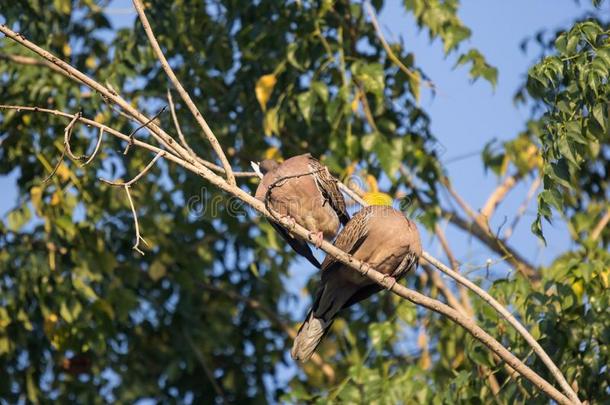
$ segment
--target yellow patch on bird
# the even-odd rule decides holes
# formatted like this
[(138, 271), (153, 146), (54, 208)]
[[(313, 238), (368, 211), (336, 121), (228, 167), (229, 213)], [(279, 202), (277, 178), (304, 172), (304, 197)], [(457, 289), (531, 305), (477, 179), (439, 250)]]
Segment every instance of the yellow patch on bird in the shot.
[(372, 192), (378, 192), (379, 190), (377, 181), (375, 177), (369, 174), (369, 175), (366, 176), (366, 181), (369, 187), (369, 190)]
[(278, 161), (279, 161), (283, 160), (280, 153), (279, 149), (275, 147), (271, 147), (267, 149), (266, 149), (263, 155), (265, 160), (266, 159), (272, 159)]
[(365, 202), (370, 205), (382, 205), (391, 206), (393, 202), (392, 197), (388, 194), (381, 192), (366, 192), (363, 197)]
[(268, 74), (260, 77), (257, 82), (255, 86), (255, 94), (258, 101), (263, 111), (266, 111), (267, 104), (270, 98), (277, 81), (275, 74)]

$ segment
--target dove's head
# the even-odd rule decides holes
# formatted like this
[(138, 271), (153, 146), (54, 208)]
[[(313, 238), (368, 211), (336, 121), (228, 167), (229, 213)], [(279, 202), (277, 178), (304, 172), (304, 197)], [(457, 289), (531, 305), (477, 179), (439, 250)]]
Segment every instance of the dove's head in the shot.
[(259, 163), (259, 167), (262, 174), (264, 175), (274, 170), (279, 166), (278, 162), (272, 159), (266, 159)]

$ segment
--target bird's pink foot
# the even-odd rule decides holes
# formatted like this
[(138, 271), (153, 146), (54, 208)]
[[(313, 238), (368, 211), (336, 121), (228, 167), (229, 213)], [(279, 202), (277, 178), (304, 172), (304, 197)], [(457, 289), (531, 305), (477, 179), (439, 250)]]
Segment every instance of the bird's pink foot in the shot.
[(312, 232), (311, 235), (311, 239), (314, 245), (317, 249), (320, 249), (323, 241), (324, 240), (324, 236), (322, 231), (318, 231), (320, 232)]

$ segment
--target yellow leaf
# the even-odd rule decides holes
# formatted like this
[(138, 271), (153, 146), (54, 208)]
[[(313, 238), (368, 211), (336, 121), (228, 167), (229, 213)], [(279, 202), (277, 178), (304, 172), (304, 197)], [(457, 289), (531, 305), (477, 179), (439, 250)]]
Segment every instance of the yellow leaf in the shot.
[(51, 198), (50, 205), (54, 206), (58, 205), (61, 201), (61, 193), (58, 191), (56, 191), (52, 196)]
[(61, 163), (58, 168), (56, 172), (56, 174), (63, 182), (67, 181), (70, 177), (71, 173), (67, 166), (63, 163)]
[(22, 116), (22, 120), (23, 122), (26, 126), (30, 125), (32, 119), (30, 114), (26, 114)]
[(68, 43), (64, 43), (63, 48), (62, 46), (62, 51), (65, 56), (68, 57), (71, 55), (71, 47)]
[(571, 287), (573, 291), (577, 297), (578, 301), (581, 301), (583, 295), (584, 289), (584, 283), (582, 279), (580, 279), (572, 283)]
[(357, 91), (355, 96), (351, 103), (351, 109), (353, 113), (356, 113), (358, 109), (359, 105), (360, 93), (360, 91)]
[(32, 204), (39, 215), (41, 215), (41, 211), (42, 207), (41, 203), (42, 195), (42, 187), (38, 186), (35, 186), (31, 188), (30, 192)]
[(393, 200), (391, 196), (385, 193), (381, 192), (366, 192), (362, 198), (370, 205), (383, 205), (392, 206)]
[(259, 78), (256, 84), (255, 89), (255, 94), (258, 101), (263, 111), (266, 111), (267, 104), (270, 98), (277, 80), (275, 74), (268, 74)]
[(609, 281), (610, 269), (606, 269), (600, 273), (600, 275), (604, 288), (609, 288), (610, 286)]
[(369, 187), (369, 190), (374, 193), (378, 192), (379, 189), (378, 188), (377, 181), (375, 177), (371, 175), (367, 175), (366, 180), (367, 183)]
[(86, 68), (93, 69), (97, 66), (96, 58), (93, 56), (88, 56), (85, 61)]

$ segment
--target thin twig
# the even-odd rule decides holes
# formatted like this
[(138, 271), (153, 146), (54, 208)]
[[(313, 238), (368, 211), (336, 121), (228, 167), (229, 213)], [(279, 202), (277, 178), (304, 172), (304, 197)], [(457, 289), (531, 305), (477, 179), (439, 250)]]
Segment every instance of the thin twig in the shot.
[(64, 131), (64, 149), (69, 158), (76, 160), (82, 160), (82, 157), (78, 157), (74, 155), (71, 149), (70, 142), (73, 129), (74, 125), (79, 119), (82, 115), (82, 112), (79, 112), (74, 115), (74, 117), (66, 127)]
[[(101, 94), (106, 99), (118, 105), (135, 119), (141, 123), (146, 123), (148, 118), (120, 96), (117, 92), (106, 87), (46, 50), (26, 39), (24, 35), (14, 31), (4, 24), (0, 24), (0, 31), (9, 38), (34, 52), (51, 63), (59, 67), (62, 74), (77, 81), (82, 83)], [(169, 150), (173, 150), (176, 154), (195, 166), (198, 166), (197, 162), (190, 157), (187, 151), (174, 141), (170, 135), (152, 122), (149, 127), (154, 138)]]
[(98, 178), (103, 182), (113, 186), (124, 186), (129, 187), (136, 182), (150, 170), (159, 158), (163, 157), (167, 153), (164, 151), (159, 151), (147, 166), (137, 175), (131, 180), (127, 182), (118, 182), (107, 180), (108, 179)]
[(540, 186), (542, 181), (542, 176), (537, 176), (531, 185), (528, 191), (524, 200), (519, 207), (517, 211), (516, 215), (511, 224), (509, 228), (506, 229), (503, 236), (504, 241), (507, 241), (512, 235), (518, 223), (526, 211), (527, 207), (534, 196), (537, 190)]
[[(171, 92), (168, 88), (167, 93), (167, 97), (173, 122), (181, 144), (191, 155), (194, 158), (201, 164), (213, 171), (218, 173), (225, 174), (225, 171), (222, 167), (203, 159), (197, 155), (195, 151), (191, 148), (183, 134), (180, 124), (178, 120)], [(241, 177), (257, 177), (257, 174), (253, 172), (239, 171), (234, 171), (233, 173), (236, 178)]]
[(229, 185), (236, 186), (235, 178), (230, 164), (216, 137), (187, 92), (182, 85), (174, 73), (163, 53), (154, 34), (145, 14), (143, 5), (140, 0), (133, 0), (133, 3), (152, 48), (160, 62), (163, 69), (200, 126), (220, 161), (225, 171)]
[(85, 166), (92, 162), (92, 161), (95, 157), (97, 154), (102, 143), (104, 132), (105, 132), (103, 127), (99, 127), (99, 133), (95, 147), (92, 153), (87, 159), (81, 166)]
[(64, 147), (56, 164), (49, 175), (41, 181), (43, 182), (41, 183), (47, 183), (55, 174), (62, 163), (65, 156), (66, 151)]
[(133, 216), (135, 228), (136, 236), (136, 241), (132, 248), (132, 249), (136, 251), (142, 255), (144, 255), (143, 251), (139, 249), (139, 244), (141, 240), (146, 246), (149, 246), (147, 241), (141, 236), (139, 228), (139, 224), (137, 215), (135, 207), (132, 198), (130, 194), (129, 187), (128, 185), (124, 185), (125, 192), (126, 192), (131, 209)]
[(151, 123), (156, 119), (164, 112), (167, 107), (168, 106), (164, 106), (161, 110), (158, 111), (155, 115), (132, 131), (129, 135), (129, 141), (125, 148), (123, 152), (123, 155), (127, 155), (128, 152), (133, 142), (135, 134), (141, 129), (148, 126)]
[[(386, 52), (390, 60), (395, 64), (408, 76), (412, 79), (416, 81), (420, 81), (421, 77), (405, 66), (395, 54), (385, 39), (385, 38), (380, 27), (376, 16), (371, 4), (367, 2), (366, 5), (367, 11), (371, 20), (371, 22), (376, 32), (377, 36)], [(422, 80), (423, 84), (430, 88), (434, 90), (436, 86), (431, 81), (427, 80)]]

